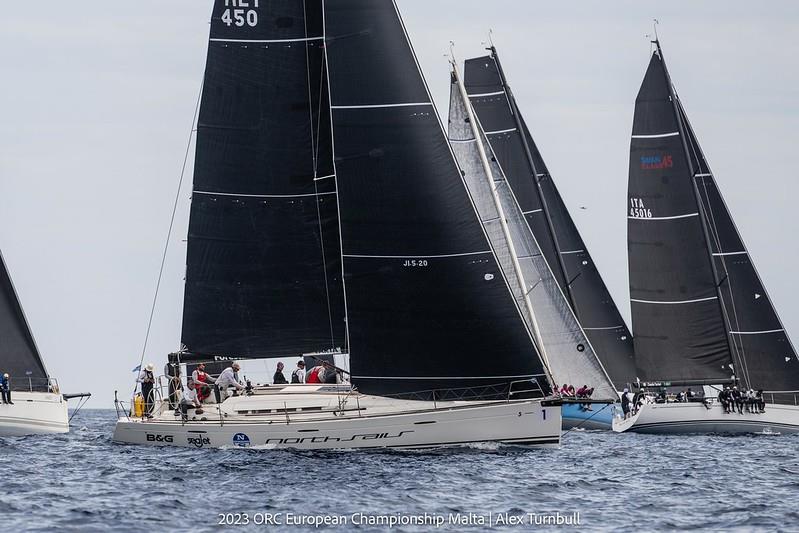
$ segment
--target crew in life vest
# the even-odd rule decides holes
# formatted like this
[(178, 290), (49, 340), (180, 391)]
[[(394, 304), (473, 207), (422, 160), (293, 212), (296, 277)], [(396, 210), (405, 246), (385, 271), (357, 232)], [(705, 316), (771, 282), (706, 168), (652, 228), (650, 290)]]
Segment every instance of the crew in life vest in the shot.
[(205, 372), (205, 363), (199, 363), (192, 374), (192, 380), (194, 381), (197, 394), (197, 399), (202, 403), (210, 396), (211, 392), (210, 384), (215, 383), (216, 379)]
[(299, 360), (297, 363), (297, 367), (292, 374), (291, 383), (294, 384), (301, 384), (306, 382), (305, 364), (303, 360)]

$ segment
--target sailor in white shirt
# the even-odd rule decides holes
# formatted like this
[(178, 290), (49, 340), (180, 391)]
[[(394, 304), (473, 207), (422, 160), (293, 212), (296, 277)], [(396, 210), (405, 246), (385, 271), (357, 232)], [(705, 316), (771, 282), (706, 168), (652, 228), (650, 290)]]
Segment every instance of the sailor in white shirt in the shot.
[(188, 419), (188, 409), (196, 409), (196, 414), (202, 414), (201, 405), (200, 401), (198, 399), (193, 380), (189, 379), (187, 385), (187, 390), (181, 399), (180, 404), (180, 410), (184, 421)]
[(241, 369), (238, 363), (233, 363), (231, 366), (223, 370), (216, 380), (216, 384), (220, 392), (222, 397), (220, 400), (224, 401), (224, 399), (227, 395), (227, 389), (232, 386), (239, 390), (243, 390), (246, 388), (238, 381), (236, 373)]
[(304, 360), (298, 360), (297, 367), (292, 374), (291, 383), (294, 384), (301, 384), (305, 383), (306, 374), (305, 369), (305, 364)]

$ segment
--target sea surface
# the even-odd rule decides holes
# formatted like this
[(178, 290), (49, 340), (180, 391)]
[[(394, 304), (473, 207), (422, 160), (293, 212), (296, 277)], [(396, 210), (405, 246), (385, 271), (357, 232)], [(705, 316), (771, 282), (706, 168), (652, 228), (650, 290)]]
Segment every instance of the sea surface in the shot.
[[(655, 436), (579, 430), (566, 433), (560, 450), (484, 445), (428, 452), (362, 451), (309, 452), (238, 449), (221, 450), (144, 447), (112, 444), (111, 437), (115, 420), (114, 411), (83, 410), (72, 420), (73, 431), (66, 435), (0, 439), (0, 530), (5, 531), (309, 531), (527, 531), (531, 530), (656, 531), (673, 529), (799, 531), (799, 436)], [(579, 512), (579, 525), (542, 525), (540, 521), (575, 521)], [(317, 526), (324, 519), (344, 523)]]

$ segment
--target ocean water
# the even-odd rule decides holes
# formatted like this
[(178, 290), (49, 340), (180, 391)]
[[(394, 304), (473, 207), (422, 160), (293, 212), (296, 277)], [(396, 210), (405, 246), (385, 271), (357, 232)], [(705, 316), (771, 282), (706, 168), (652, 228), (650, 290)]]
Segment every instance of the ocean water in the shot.
[[(111, 442), (115, 412), (89, 409), (76, 415), (69, 435), (0, 439), (0, 525), (3, 531), (282, 531), (324, 530), (329, 531), (516, 531), (570, 529), (595, 531), (692, 529), (717, 531), (721, 529), (783, 531), (799, 531), (799, 438), (795, 436), (654, 436), (577, 430), (565, 434), (561, 449), (552, 450), (486, 445), (426, 452), (362, 451), (307, 452), (239, 449), (222, 450), (136, 447)], [(577, 520), (579, 512), (579, 526), (541, 523)], [(344, 523), (316, 526), (325, 519)]]

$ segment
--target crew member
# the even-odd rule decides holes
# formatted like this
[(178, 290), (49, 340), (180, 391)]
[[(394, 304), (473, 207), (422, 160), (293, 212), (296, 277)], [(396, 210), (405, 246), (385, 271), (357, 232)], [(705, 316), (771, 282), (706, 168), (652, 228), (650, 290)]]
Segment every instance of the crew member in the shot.
[(11, 400), (10, 379), (9, 374), (5, 373), (0, 377), (0, 394), (2, 397), (2, 403), (13, 405), (13, 403)]
[(292, 374), (291, 384), (301, 384), (306, 382), (305, 364), (304, 360), (299, 360), (297, 363), (297, 367)]
[(187, 383), (187, 390), (179, 402), (181, 415), (183, 422), (188, 421), (188, 409), (196, 409), (195, 414), (202, 414), (201, 403), (198, 399), (195, 387), (195, 383), (190, 378)]
[(732, 396), (734, 403), (737, 408), (739, 414), (743, 414), (743, 409), (744, 401), (743, 394), (739, 391), (737, 386), (733, 386)]
[(621, 402), (624, 419), (626, 419), (629, 417), (630, 409), (630, 399), (628, 395), (628, 388), (624, 388), (621, 398)]
[(150, 362), (140, 372), (137, 381), (141, 387), (141, 391), (145, 404), (144, 416), (147, 418), (152, 418), (152, 414), (154, 402), (154, 389), (155, 377), (153, 372), (154, 370), (154, 365)]
[(320, 384), (325, 382), (325, 377), (326, 371), (324, 365), (317, 365), (312, 368), (309, 372), (307, 378), (307, 383), (312, 384)]
[(763, 389), (759, 389), (756, 394), (755, 399), (757, 409), (761, 413), (765, 413), (765, 405), (766, 403), (764, 398)]
[(218, 396), (217, 400), (220, 404), (227, 395), (227, 389), (232, 386), (236, 388), (237, 391), (245, 389), (245, 386), (238, 382), (237, 373), (240, 369), (240, 365), (234, 362), (231, 366), (224, 369), (215, 382), (216, 388), (223, 397)]
[(217, 380), (209, 374), (205, 372), (205, 363), (199, 363), (192, 374), (192, 380), (194, 381), (198, 400), (202, 403), (210, 396), (211, 392), (209, 384), (214, 384)]
[(273, 378), (273, 384), (277, 385), (282, 384), (287, 384), (288, 382), (286, 378), (283, 373), (284, 368), (284, 364), (282, 362), (278, 362), (276, 371)]

